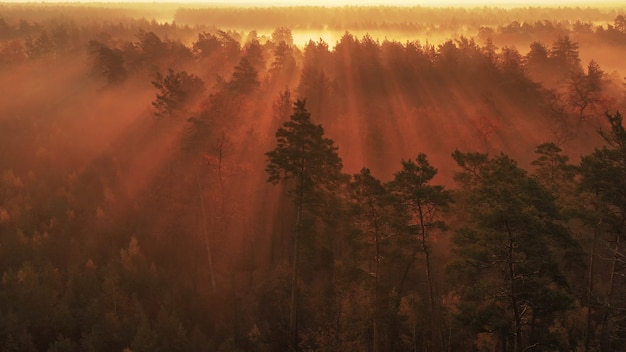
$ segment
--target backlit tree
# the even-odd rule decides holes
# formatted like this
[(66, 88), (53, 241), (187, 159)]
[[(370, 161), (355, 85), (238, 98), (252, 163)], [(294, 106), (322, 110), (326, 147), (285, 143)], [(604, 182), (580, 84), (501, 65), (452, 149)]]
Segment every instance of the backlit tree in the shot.
[(293, 240), (292, 267), (289, 331), (289, 347), (293, 350), (298, 350), (298, 318), (297, 314), (299, 257), (299, 243), (304, 217), (311, 217), (322, 201), (324, 194), (335, 188), (341, 179), (342, 160), (338, 155), (336, 147), (331, 139), (324, 137), (324, 130), (322, 126), (312, 123), (310, 114), (305, 107), (305, 101), (299, 100), (294, 103), (294, 112), (289, 121), (285, 122), (276, 132), (276, 148), (266, 153), (267, 159), (266, 171), (269, 175), (268, 182), (275, 184), (282, 182), (286, 184), (296, 209)]

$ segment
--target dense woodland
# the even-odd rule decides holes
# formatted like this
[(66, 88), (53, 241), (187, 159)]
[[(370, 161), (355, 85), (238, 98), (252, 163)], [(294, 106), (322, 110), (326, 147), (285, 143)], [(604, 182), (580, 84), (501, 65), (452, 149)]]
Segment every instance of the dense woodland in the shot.
[[(623, 9), (521, 9), (337, 8), (199, 9), (149, 6), (0, 5), (0, 261), (0, 351), (625, 351), (626, 347), (626, 132), (620, 111), (626, 111), (626, 24)], [(318, 28), (341, 31), (335, 44), (315, 37)], [(293, 31), (312, 30), (310, 42), (295, 44)], [(358, 32), (403, 31), (402, 40)]]

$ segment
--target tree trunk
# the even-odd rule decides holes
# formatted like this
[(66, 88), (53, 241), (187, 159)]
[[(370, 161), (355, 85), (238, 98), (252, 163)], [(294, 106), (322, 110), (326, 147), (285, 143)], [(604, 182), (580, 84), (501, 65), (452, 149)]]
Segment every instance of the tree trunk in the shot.
[(588, 265), (587, 292), (586, 302), (587, 306), (586, 326), (585, 335), (585, 352), (590, 350), (592, 331), (591, 327), (592, 321), (592, 304), (594, 284), (594, 274), (595, 250), (595, 246), (597, 235), (597, 228), (594, 227)]
[[(402, 276), (398, 285), (397, 296), (401, 297), (403, 293), (410, 269), (415, 262), (417, 253), (419, 250), (417, 246), (415, 246), (411, 254), (410, 259), (403, 271)], [(400, 304), (400, 300), (396, 299), (394, 303), (394, 307), (396, 312), (398, 311)]]
[(443, 339), (441, 332), (437, 323), (438, 319), (438, 315), (435, 314), (435, 301), (431, 270), (430, 261), (430, 250), (426, 241), (427, 233), (426, 235), (425, 215), (422, 206), (421, 201), (418, 200), (417, 204), (418, 208), (418, 214), (420, 221), (421, 245), (425, 258), (426, 275), (429, 294), (429, 303), (430, 317), (429, 317), (431, 329), (431, 336), (433, 347), (433, 351), (443, 351)]
[(521, 317), (517, 300), (517, 293), (515, 287), (515, 276), (514, 253), (514, 246), (513, 235), (509, 229), (509, 237), (508, 256), (507, 260), (509, 275), (508, 279), (510, 284), (510, 296), (514, 317), (515, 328), (514, 335), (514, 345), (513, 352), (522, 352), (522, 340)]
[(611, 350), (610, 346), (611, 344), (611, 330), (608, 326), (609, 322), (609, 318), (612, 308), (611, 304), (618, 261), (619, 261), (619, 252), (618, 252), (620, 240), (620, 233), (616, 234), (615, 243), (614, 253), (609, 283), (606, 296), (605, 308), (602, 325), (601, 350)]
[(299, 250), (298, 241), (301, 229), (301, 225), (303, 209), (303, 204), (302, 195), (298, 195), (298, 200), (294, 238), (292, 274), (290, 306), (289, 329), (289, 351), (298, 351), (298, 335), (297, 312), (297, 293), (298, 271), (298, 260), (299, 262), (298, 254)]
[(373, 340), (373, 352), (380, 352), (380, 326), (379, 322), (380, 316), (379, 300), (380, 290), (379, 286), (380, 262), (380, 248), (379, 229), (379, 225), (377, 219), (376, 214), (371, 203), (370, 204), (370, 212), (373, 222), (374, 227), (375, 243), (375, 275), (374, 310), (374, 318), (373, 331), (374, 335)]
[(213, 268), (212, 255), (211, 247), (209, 238), (208, 233), (206, 221), (207, 221), (206, 217), (206, 213), (203, 192), (201, 185), (200, 178), (197, 174), (198, 189), (200, 200), (202, 219), (202, 223), (203, 235), (207, 252), (207, 257), (209, 268), (211, 280), (211, 284), (213, 293), (217, 292), (216, 291), (216, 286), (214, 272)]

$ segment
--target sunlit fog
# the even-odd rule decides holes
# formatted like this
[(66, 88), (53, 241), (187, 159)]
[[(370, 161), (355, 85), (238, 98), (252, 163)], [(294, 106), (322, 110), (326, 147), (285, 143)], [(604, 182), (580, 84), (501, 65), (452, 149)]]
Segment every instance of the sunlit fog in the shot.
[(0, 3), (0, 338), (0, 351), (433, 351), (624, 351), (626, 346), (626, 138), (622, 114), (626, 109), (626, 11), (620, 4), (449, 1), (323, 2), (243, 1), (230, 2)]

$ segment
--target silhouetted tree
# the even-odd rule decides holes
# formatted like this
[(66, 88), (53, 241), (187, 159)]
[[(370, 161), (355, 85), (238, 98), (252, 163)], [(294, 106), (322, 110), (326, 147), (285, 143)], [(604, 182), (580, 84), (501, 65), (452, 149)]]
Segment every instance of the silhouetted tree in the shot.
[(568, 164), (569, 156), (562, 154), (562, 149), (553, 143), (544, 143), (537, 146), (535, 152), (539, 156), (532, 163), (537, 169), (535, 173), (538, 180), (545, 186), (558, 194), (562, 188), (568, 188), (567, 183), (572, 192), (571, 186), (574, 180), (576, 171), (574, 167)]
[(257, 72), (264, 72), (266, 68), (265, 65), (265, 60), (263, 50), (263, 48), (257, 39), (252, 41), (247, 43), (244, 48), (244, 57)]
[(300, 80), (296, 92), (298, 97), (307, 97), (308, 106), (310, 111), (321, 118), (325, 118), (333, 106), (327, 101), (332, 94), (332, 88), (331, 79), (328, 72), (332, 63), (333, 54), (329, 51), (328, 44), (321, 40), (318, 42), (309, 41), (304, 50), (304, 60), (302, 69), (300, 75)]
[(601, 134), (607, 145), (582, 158), (580, 168), (582, 177), (581, 188), (595, 196), (596, 200), (595, 206), (596, 222), (605, 240), (605, 246), (591, 252), (592, 257), (596, 252), (601, 260), (609, 263), (608, 275), (604, 276), (605, 292), (600, 292), (600, 286), (593, 294), (598, 297), (597, 308), (601, 313), (601, 317), (598, 322), (601, 330), (598, 343), (600, 350), (612, 350), (624, 348), (626, 317), (624, 310), (626, 303), (623, 295), (616, 294), (626, 288), (626, 280), (624, 280), (624, 259), (626, 255), (625, 237), (626, 231), (626, 131), (623, 126), (622, 115), (618, 112), (613, 115), (607, 113), (606, 117), (609, 123), (609, 130), (601, 130)]
[[(389, 316), (396, 316), (392, 311), (390, 300), (395, 292), (389, 273), (392, 260), (389, 259), (393, 254), (394, 238), (401, 226), (401, 221), (406, 214), (396, 201), (386, 186), (379, 180), (372, 175), (369, 169), (363, 168), (360, 173), (354, 175), (349, 187), (352, 209), (355, 216), (355, 223), (356, 233), (352, 244), (359, 257), (357, 267), (363, 274), (355, 283), (364, 284), (368, 290), (371, 290), (373, 298), (370, 316), (373, 339), (371, 343), (373, 351), (385, 350), (385, 346), (390, 346), (388, 332), (390, 325)], [(373, 280), (373, 285), (369, 284), (370, 280)]]
[(600, 112), (602, 100), (603, 77), (604, 73), (595, 61), (592, 59), (588, 65), (586, 74), (581, 70), (572, 73), (567, 82), (567, 102), (575, 111), (581, 120), (592, 118), (597, 116)]
[(112, 49), (97, 41), (93, 40), (89, 42), (89, 52), (93, 61), (92, 72), (104, 76), (107, 80), (108, 84), (113, 85), (123, 83), (127, 76), (127, 72), (125, 68), (122, 51), (118, 49)]
[(324, 130), (321, 125), (314, 124), (311, 120), (310, 113), (306, 110), (305, 101), (299, 100), (294, 103), (294, 112), (289, 121), (285, 122), (276, 132), (276, 149), (266, 153), (268, 160), (266, 170), (269, 175), (268, 181), (274, 183), (287, 182), (296, 209), (293, 242), (291, 291), (288, 347), (297, 352), (299, 340), (297, 308), (298, 304), (299, 244), (304, 219), (319, 205), (324, 193), (334, 189), (341, 177), (342, 162), (337, 153), (337, 148), (331, 139), (324, 137)]
[(440, 304), (435, 282), (435, 278), (431, 254), (431, 245), (434, 235), (446, 229), (440, 213), (447, 208), (452, 201), (451, 193), (442, 186), (429, 184), (437, 173), (437, 169), (430, 165), (425, 154), (420, 153), (415, 160), (402, 161), (403, 168), (395, 174), (393, 180), (388, 184), (391, 191), (404, 205), (409, 213), (410, 219), (407, 225), (411, 233), (415, 235), (415, 245), (419, 247), (424, 258), (426, 278), (428, 289), (430, 331), (432, 348), (436, 351), (444, 351), (444, 344), (442, 334)]
[(160, 37), (153, 32), (147, 32), (143, 30), (140, 30), (137, 35), (139, 41), (137, 45), (139, 50), (142, 65), (146, 68), (158, 68), (161, 61), (166, 55), (167, 53), (166, 43), (163, 42)]
[(293, 102), (291, 96), (291, 92), (288, 88), (283, 91), (279, 93), (279, 97), (273, 104), (274, 117), (275, 119), (284, 123), (289, 119), (290, 115), (293, 110)]
[(576, 245), (566, 228), (558, 222), (560, 215), (554, 203), (554, 196), (506, 155), (501, 155), (492, 159), (483, 154), (463, 153), (457, 151), (452, 155), (463, 171), (456, 177), (468, 195), (469, 224), (458, 230), (454, 238), (454, 251), (458, 259), (450, 267), (461, 275), (463, 286), (459, 287), (461, 294), (460, 319), (471, 327), (475, 332), (491, 334), (497, 349), (520, 352), (529, 346), (550, 344), (549, 327), (557, 317), (556, 313), (566, 310), (571, 302), (559, 264), (563, 256), (562, 249)]
[(237, 67), (235, 67), (235, 71), (232, 75), (231, 79), (227, 86), (230, 91), (236, 94), (247, 94), (252, 92), (259, 87), (260, 83), (258, 79), (258, 73), (257, 71), (246, 57), (243, 57)]
[(293, 37), (290, 29), (285, 27), (278, 27), (273, 31), (271, 35), (271, 39), (273, 43), (278, 44), (284, 43), (288, 46), (293, 46)]
[(296, 65), (296, 61), (293, 54), (293, 48), (291, 47), (282, 40), (274, 49), (274, 60), (272, 63), (269, 71), (273, 82), (278, 82), (282, 84), (288, 84), (293, 78), (297, 68)]
[(580, 64), (579, 51), (579, 46), (577, 42), (573, 42), (566, 34), (565, 36), (561, 36), (553, 43), (549, 57), (553, 68), (563, 76), (575, 72), (580, 71), (582, 68)]
[(624, 15), (617, 15), (614, 21), (614, 25), (615, 29), (621, 32), (626, 33), (626, 19)]
[(202, 58), (208, 58), (215, 53), (222, 49), (222, 44), (218, 38), (218, 37), (212, 34), (204, 32), (198, 33), (198, 38), (193, 44), (193, 51)]
[(175, 73), (172, 69), (168, 69), (168, 74), (164, 77), (159, 71), (156, 78), (152, 83), (159, 91), (156, 96), (156, 100), (151, 103), (155, 109), (155, 115), (159, 117), (172, 116), (186, 112), (189, 107), (189, 104), (202, 95), (205, 89), (203, 81), (198, 77), (183, 71)]

